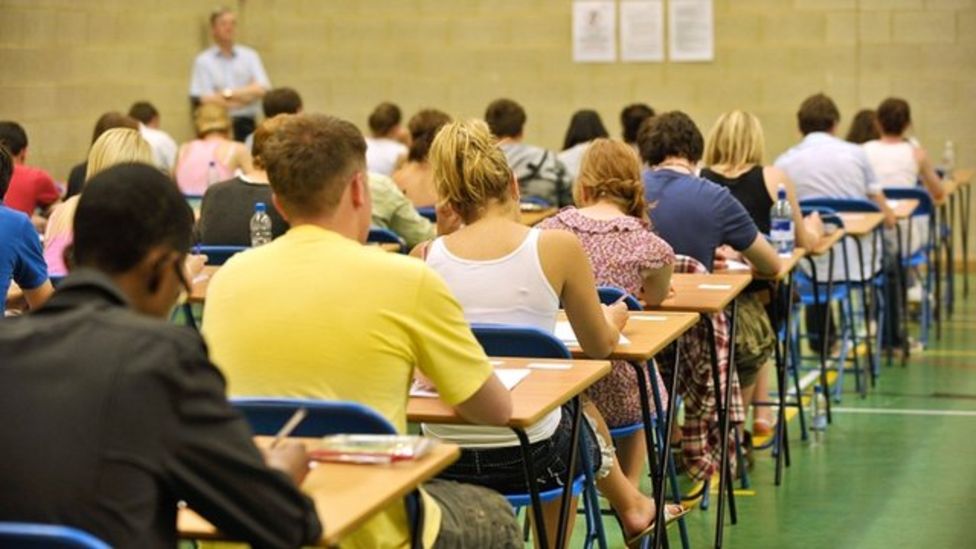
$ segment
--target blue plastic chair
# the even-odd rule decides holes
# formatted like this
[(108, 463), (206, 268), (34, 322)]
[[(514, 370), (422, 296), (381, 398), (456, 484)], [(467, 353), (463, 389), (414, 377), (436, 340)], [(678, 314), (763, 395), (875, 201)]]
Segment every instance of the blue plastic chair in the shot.
[(401, 237), (391, 230), (377, 227), (371, 227), (367, 238), (367, 242), (372, 243), (387, 243), (396, 244), (400, 247), (399, 250), (402, 254), (406, 249), (406, 243)]
[(519, 201), (524, 204), (530, 204), (547, 208), (552, 207), (552, 205), (549, 201), (539, 197), (533, 196), (522, 196)]
[(431, 206), (421, 207), (416, 208), (418, 213), (422, 216), (426, 218), (433, 223), (436, 223), (437, 217), (436, 212), (436, 208)]
[(92, 535), (80, 530), (67, 526), (20, 522), (0, 522), (0, 548), (35, 549), (110, 549), (109, 545)]
[[(551, 334), (534, 327), (494, 324), (482, 324), (476, 323), (471, 325), (472, 332), (489, 356), (499, 356), (533, 358), (571, 359), (572, 355), (566, 346), (558, 339)], [(601, 517), (598, 497), (592, 475), (592, 467), (586, 452), (581, 452), (582, 474), (573, 479), (572, 496), (577, 496), (582, 492), (587, 533), (584, 547), (589, 547), (595, 542), (602, 548), (606, 548), (606, 537)], [(516, 513), (531, 503), (530, 494), (525, 492), (514, 494), (503, 494)], [(556, 500), (562, 496), (562, 487), (539, 493), (540, 499), (543, 503)], [(580, 437), (586, 436), (586, 430), (581, 428)]]
[(193, 248), (193, 253), (207, 256), (207, 265), (220, 266), (232, 257), (238, 253), (250, 249), (246, 246), (209, 245), (208, 245), (198, 245)]
[[(863, 311), (863, 325), (865, 332), (872, 387), (879, 373), (881, 331), (873, 335), (870, 331), (870, 321), (873, 317), (879, 327), (884, 326), (886, 311), (884, 306), (879, 306), (873, 312), (870, 307), (869, 294), (877, 302), (883, 301), (883, 292), (878, 292), (878, 287), (889, 283), (882, 270), (875, 271), (877, 252), (883, 253), (884, 240), (881, 238), (880, 231), (876, 231), (872, 239), (874, 250), (869, 262), (865, 263), (865, 253), (859, 239), (853, 239), (858, 253), (857, 259), (861, 266), (860, 279), (844, 281), (852, 287), (860, 289)], [(877, 204), (867, 199), (815, 197), (800, 201), (801, 207), (821, 207), (830, 208), (837, 212), (856, 213), (876, 213), (881, 211)]]
[[(269, 398), (231, 398), (232, 405), (244, 415), (255, 435), (275, 435), (299, 408), (306, 408), (307, 417), (296, 427), (290, 436), (297, 437), (319, 437), (337, 434), (385, 434), (394, 435), (398, 433), (389, 421), (371, 408), (354, 402), (301, 399)], [(414, 491), (405, 498), (407, 514), (411, 523), (412, 541), (411, 546), (420, 548), (422, 544), (423, 505), (418, 491)]]
[[(916, 218), (927, 216), (929, 227), (927, 241), (923, 243), (914, 251), (913, 243), (918, 241), (918, 235), (913, 235), (913, 229), (914, 223), (908, 222), (907, 227), (907, 249), (902, 250), (901, 265), (904, 269), (910, 270), (923, 281), (922, 313), (920, 327), (920, 342), (927, 347), (929, 339), (929, 332), (932, 322), (932, 307), (928, 296), (932, 295), (935, 278), (934, 266), (931, 257), (936, 251), (935, 209), (931, 196), (924, 188), (887, 188), (883, 190), (887, 198), (894, 199), (915, 199), (920, 202), (911, 215), (910, 222)], [(920, 270), (923, 265), (927, 268), (924, 278)], [(902, 295), (907, 298), (907, 293), (903, 291)]]

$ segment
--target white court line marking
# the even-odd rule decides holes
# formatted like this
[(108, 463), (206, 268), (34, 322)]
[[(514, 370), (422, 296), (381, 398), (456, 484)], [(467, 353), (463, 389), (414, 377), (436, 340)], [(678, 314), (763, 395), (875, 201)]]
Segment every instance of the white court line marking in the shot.
[(830, 411), (841, 413), (877, 414), (886, 415), (904, 415), (927, 416), (946, 416), (969, 417), (976, 417), (976, 410), (972, 411), (944, 410), (908, 409), (861, 408), (860, 408), (833, 407)]

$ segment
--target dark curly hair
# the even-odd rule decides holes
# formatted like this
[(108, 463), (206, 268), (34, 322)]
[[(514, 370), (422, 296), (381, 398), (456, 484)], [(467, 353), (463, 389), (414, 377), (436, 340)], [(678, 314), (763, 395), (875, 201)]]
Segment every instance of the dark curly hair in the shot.
[(672, 111), (648, 119), (642, 124), (637, 137), (637, 141), (641, 157), (648, 165), (653, 166), (661, 163), (668, 157), (679, 157), (694, 163), (701, 159), (704, 146), (703, 136), (695, 124), (688, 115), (680, 111)]

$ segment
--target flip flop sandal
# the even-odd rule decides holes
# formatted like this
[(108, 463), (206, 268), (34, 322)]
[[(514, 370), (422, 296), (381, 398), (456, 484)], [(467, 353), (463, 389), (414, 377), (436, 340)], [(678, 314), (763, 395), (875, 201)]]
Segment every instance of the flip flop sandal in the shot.
[[(665, 506), (664, 518), (666, 527), (691, 511), (678, 504), (670, 503)], [(626, 539), (625, 543), (627, 548), (636, 548), (640, 547), (642, 540), (646, 537), (654, 532), (655, 526), (655, 521), (652, 521), (644, 530)], [(621, 523), (621, 530), (624, 530)]]

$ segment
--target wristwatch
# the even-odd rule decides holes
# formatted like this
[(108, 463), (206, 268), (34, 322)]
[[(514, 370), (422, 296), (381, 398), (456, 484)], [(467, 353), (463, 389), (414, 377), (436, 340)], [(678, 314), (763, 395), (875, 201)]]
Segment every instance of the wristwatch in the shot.
[(222, 96), (223, 96), (225, 100), (229, 100), (232, 98), (233, 94), (233, 90), (230, 88), (225, 88), (222, 92)]

